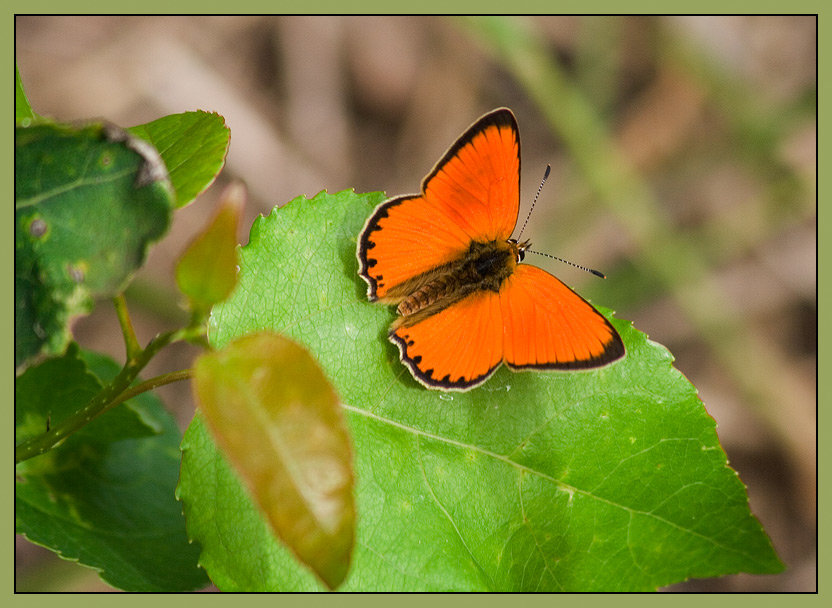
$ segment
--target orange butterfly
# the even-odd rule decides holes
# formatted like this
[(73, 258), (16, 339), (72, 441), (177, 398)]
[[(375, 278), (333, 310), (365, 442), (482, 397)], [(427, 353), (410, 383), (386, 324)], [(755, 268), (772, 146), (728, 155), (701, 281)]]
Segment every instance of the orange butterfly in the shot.
[(368, 299), (396, 305), (399, 316), (390, 327), (389, 339), (398, 346), (402, 361), (423, 386), (445, 390), (467, 390), (484, 382), (504, 361), (511, 369), (585, 369), (603, 366), (624, 356), (625, 350), (621, 338), (609, 322), (587, 302), (551, 274), (522, 262), (529, 243), (511, 239), (519, 211), (520, 145), (516, 119), (510, 110), (502, 107), (481, 117), (454, 143), (423, 181), (420, 194), (394, 197), (379, 205), (366, 222), (358, 241), (359, 274), (368, 284)]

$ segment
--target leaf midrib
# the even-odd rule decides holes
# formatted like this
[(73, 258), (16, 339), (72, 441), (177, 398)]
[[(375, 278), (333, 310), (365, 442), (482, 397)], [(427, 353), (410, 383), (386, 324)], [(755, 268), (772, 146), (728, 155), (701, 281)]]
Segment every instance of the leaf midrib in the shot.
[(343, 404), (344, 409), (355, 414), (373, 419), (383, 424), (387, 424), (420, 437), (424, 437), (463, 449), (471, 450), (504, 463), (515, 468), (519, 471), (538, 476), (542, 479), (555, 484), (564, 490), (575, 492), (581, 495), (604, 503), (616, 508), (624, 510), (631, 515), (642, 515), (653, 519), (661, 523), (700, 538), (723, 550), (742, 555), (752, 561), (757, 562), (754, 556), (718, 542), (712, 538), (668, 520), (652, 512), (636, 509), (596, 495), (591, 492), (566, 483), (543, 472), (534, 469), (479, 446), (440, 436), (422, 430), (347, 404)]
[(72, 191), (81, 188), (106, 184), (117, 181), (122, 178), (135, 172), (136, 168), (129, 168), (123, 170), (103, 175), (82, 176), (65, 184), (40, 193), (35, 196), (19, 199), (16, 196), (15, 205), (15, 209), (18, 210), (34, 206)]

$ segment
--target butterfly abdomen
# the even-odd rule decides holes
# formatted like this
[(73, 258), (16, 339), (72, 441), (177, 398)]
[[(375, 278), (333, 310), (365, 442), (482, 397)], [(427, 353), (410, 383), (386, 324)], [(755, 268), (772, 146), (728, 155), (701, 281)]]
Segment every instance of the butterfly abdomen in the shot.
[(445, 268), (439, 273), (426, 280), (420, 281), (417, 287), (407, 294), (398, 305), (397, 312), (404, 317), (410, 317), (418, 314), (419, 319), (439, 311), (478, 290), (487, 290), (497, 292), (505, 279), (510, 276), (516, 266), (516, 255), (509, 243), (493, 241), (487, 243), (473, 242), (463, 258)]
[(425, 284), (405, 298), (397, 307), (397, 313), (403, 316), (408, 316), (426, 308), (440, 300), (444, 296), (453, 290), (454, 283), (456, 283), (456, 279), (451, 275), (444, 275), (436, 278)]

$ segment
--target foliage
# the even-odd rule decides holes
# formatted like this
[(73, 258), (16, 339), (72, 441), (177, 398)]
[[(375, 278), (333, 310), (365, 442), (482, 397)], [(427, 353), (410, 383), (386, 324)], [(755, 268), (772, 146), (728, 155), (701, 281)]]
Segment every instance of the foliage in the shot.
[[(146, 392), (99, 417), (45, 455), (22, 462), (16, 469), (16, 529), (30, 540), (53, 550), (63, 557), (100, 570), (103, 579), (117, 588), (133, 591), (191, 590), (208, 584), (204, 571), (195, 568), (200, 546), (188, 542), (181, 510), (171, 491), (178, 478), (180, 433), (173, 419), (156, 397)], [(108, 358), (89, 352), (81, 352), (73, 343), (65, 354), (28, 369), (16, 382), (16, 441), (46, 427), (48, 419), (53, 426), (76, 411), (118, 372), (119, 366)]]
[[(117, 588), (139, 591), (189, 590), (204, 586), (208, 579), (196, 564), (200, 547), (187, 539), (181, 505), (176, 503), (174, 489), (178, 476), (180, 431), (158, 400), (144, 391), (184, 376), (180, 371), (141, 384), (137, 374), (158, 350), (173, 341), (204, 332), (204, 317), (195, 319), (193, 326), (155, 338), (144, 350), (137, 344), (121, 294), (145, 259), (147, 248), (165, 234), (173, 211), (212, 183), (223, 164), (230, 136), (221, 116), (199, 112), (171, 116), (128, 130), (98, 121), (78, 126), (57, 123), (33, 113), (16, 72), (15, 195), (15, 360), (17, 369), (15, 419), (16, 459), (16, 530), (67, 559), (98, 569), (103, 579)], [(90, 311), (96, 298), (113, 297), (124, 331), (129, 356), (123, 367), (97, 353), (81, 351), (72, 340), (71, 319)], [(142, 137), (165, 142), (161, 153)], [(180, 168), (170, 175), (166, 167), (172, 165)]]
[[(322, 193), (312, 199), (300, 197), (254, 223), (248, 245), (236, 251), (235, 234), (244, 194), (237, 186), (227, 191), (215, 218), (178, 260), (176, 276), (191, 313), (189, 324), (138, 344), (122, 294), (152, 244), (164, 235), (174, 211), (194, 201), (222, 169), (230, 136), (220, 115), (188, 111), (125, 130), (105, 123), (62, 125), (32, 112), (16, 73), (15, 245), (16, 249), (16, 530), (34, 542), (98, 571), (111, 586), (131, 591), (178, 591), (199, 588), (210, 580), (222, 590), (650, 590), (682, 579), (736, 572), (774, 572), (782, 567), (758, 521), (749, 512), (744, 486), (728, 465), (714, 428), (693, 387), (672, 367), (670, 354), (626, 323), (612, 319), (629, 349), (625, 360), (597, 371), (569, 373), (514, 373), (502, 368), (484, 386), (460, 395), (426, 390), (410, 377), (386, 336), (391, 310), (367, 303), (355, 258), (356, 235), (384, 194)], [(69, 324), (101, 298), (112, 298), (128, 352), (122, 365), (76, 345)], [(199, 411), (183, 438), (159, 401), (145, 392), (166, 383), (193, 377)], [(192, 368), (144, 380), (138, 375), (159, 350), (180, 339), (208, 347)]]

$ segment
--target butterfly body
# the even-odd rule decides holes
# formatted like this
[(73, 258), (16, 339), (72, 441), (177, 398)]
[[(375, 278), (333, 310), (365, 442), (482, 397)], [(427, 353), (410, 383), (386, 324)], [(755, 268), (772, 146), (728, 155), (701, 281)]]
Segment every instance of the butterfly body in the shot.
[(359, 275), (368, 283), (368, 299), (396, 305), (398, 316), (390, 328), (389, 339), (398, 346), (402, 360), (418, 381), (430, 388), (464, 391), (483, 382), (503, 363), (514, 369), (584, 369), (602, 366), (624, 355), (623, 343), (612, 325), (590, 305), (553, 276), (536, 267), (522, 263), (528, 243), (511, 239), (519, 206), (519, 135), (514, 115), (504, 107), (483, 116), (454, 143), (422, 183), (421, 194), (391, 198), (380, 205), (368, 219), (358, 240)]
[(391, 292), (408, 294), (398, 303), (397, 312), (401, 317), (394, 322), (395, 327), (412, 325), (423, 319), (459, 301), (468, 295), (479, 290), (488, 290), (498, 292), (504, 280), (513, 273), (520, 256), (518, 245), (507, 241), (492, 241), (487, 243), (472, 241), (468, 250), (462, 258), (428, 273), (415, 277), (412, 282), (402, 284), (400, 288)]

